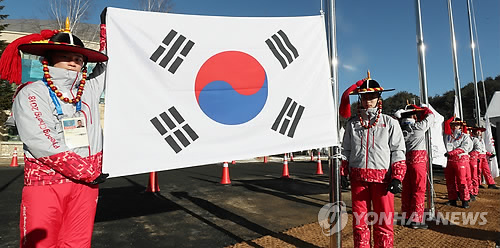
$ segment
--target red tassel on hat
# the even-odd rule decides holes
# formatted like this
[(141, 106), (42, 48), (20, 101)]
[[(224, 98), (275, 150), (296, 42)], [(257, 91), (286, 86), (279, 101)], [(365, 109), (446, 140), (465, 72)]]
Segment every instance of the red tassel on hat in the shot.
[(452, 135), (452, 132), (450, 124), (455, 118), (455, 116), (452, 117), (444, 122), (444, 133), (447, 135)]
[(410, 106), (416, 111), (419, 111), (416, 113), (418, 121), (420, 121), (424, 119), (429, 113), (432, 113), (429, 108), (425, 107), (425, 108), (420, 107), (414, 104), (407, 104)]
[(100, 24), (100, 46), (99, 51), (101, 52), (105, 50), (106, 50), (107, 46), (107, 41), (106, 28), (106, 24)]
[(33, 34), (21, 37), (15, 40), (6, 47), (0, 59), (0, 79), (6, 80), (12, 83), (21, 84), (22, 72), (21, 56), (19, 52), (18, 47), (23, 44), (27, 44), (31, 42), (46, 40), (50, 38), (59, 31), (57, 30), (42, 30), (40, 34)]
[(433, 113), (430, 109), (431, 108), (426, 107), (422, 107), (424, 108), (420, 108), (424, 110), (422, 114), (420, 115), (419, 120), (421, 120), (425, 119), (426, 116), (430, 114), (434, 114)]
[(343, 117), (347, 119), (348, 118), (351, 116), (351, 109), (350, 105), (349, 98), (350, 93), (358, 87), (361, 86), (366, 79), (363, 79), (356, 82), (356, 83), (352, 85), (345, 91), (344, 92), (341, 98), (341, 102), (339, 110), (339, 114)]

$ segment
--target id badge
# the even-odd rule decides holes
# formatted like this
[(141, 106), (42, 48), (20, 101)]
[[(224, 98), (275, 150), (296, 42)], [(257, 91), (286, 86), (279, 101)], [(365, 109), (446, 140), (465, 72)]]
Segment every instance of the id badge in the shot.
[(84, 147), (89, 145), (87, 130), (85, 124), (84, 117), (75, 117), (73, 118), (63, 118), (62, 120), (63, 132), (66, 145), (70, 148)]

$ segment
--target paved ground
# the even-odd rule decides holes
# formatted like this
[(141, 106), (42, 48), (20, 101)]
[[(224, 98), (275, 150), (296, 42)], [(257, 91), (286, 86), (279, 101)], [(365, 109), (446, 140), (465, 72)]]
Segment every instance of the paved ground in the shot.
[[(394, 226), (394, 247), (399, 247), (403, 248), (414, 247), (499, 247), (500, 241), (500, 190), (490, 189), (481, 189), (477, 201), (471, 203), (471, 207), (467, 209), (456, 207), (447, 206), (444, 204), (447, 200), (445, 183), (440, 172), (437, 172), (435, 185), (436, 195), (436, 210), (439, 215), (444, 216), (442, 223), (428, 222), (430, 228), (426, 230), (416, 230), (405, 227), (398, 224)], [(330, 238), (320, 234), (322, 231), (317, 222), (315, 222), (286, 230), (282, 233), (273, 236), (269, 235), (257, 239), (228, 246), (233, 248), (254, 247), (329, 247)], [(353, 217), (349, 210), (350, 203), (348, 209), (349, 215), (348, 222), (342, 233), (342, 247), (353, 247), (352, 226)], [(308, 243), (308, 246), (303, 246), (285, 238), (289, 236), (296, 238)], [(472, 217), (468, 219), (470, 223), (466, 224), (463, 216), (468, 214), (473, 214), (468, 217), (475, 216), (476, 220), (475, 224), (471, 224)], [(395, 210), (398, 211), (401, 205), (400, 197), (395, 197)], [(448, 220), (454, 221), (447, 224), (442, 224)], [(496, 178), (497, 184), (499, 184), (500, 178)], [(484, 219), (479, 216), (483, 215)]]
[[(317, 221), (317, 215), (320, 208), (328, 202), (328, 177), (324, 175), (316, 175), (316, 162), (291, 162), (289, 166), (291, 179), (281, 179), (282, 169), (282, 162), (253, 162), (230, 165), (231, 186), (223, 186), (219, 184), (222, 169), (220, 164), (210, 165), (160, 172), (159, 177), (160, 195), (144, 194), (148, 179), (148, 174), (116, 178), (106, 181), (101, 187), (93, 238), (93, 247), (224, 247), (228, 246), (243, 247), (324, 247), (328, 245), (328, 238), (323, 235)], [(488, 211), (497, 215), (488, 215), (488, 225), (479, 227), (445, 226), (432, 227), (431, 230), (412, 230), (399, 226), (395, 227), (396, 247), (428, 247), (435, 243), (439, 247), (464, 247), (464, 244), (482, 247), (494, 247), (500, 232), (500, 220), (498, 215), (500, 203), (500, 191), (482, 189), (480, 199), (467, 211), (480, 211), (480, 208), (489, 207)], [(21, 195), (23, 174), (22, 167), (13, 168), (8, 166), (9, 162), (0, 168), (0, 247), (18, 247), (19, 204)], [(437, 201), (444, 202), (442, 176), (437, 172)], [(345, 247), (352, 246), (352, 231), (349, 222), (343, 233)], [(454, 210), (437, 202), (437, 208), (443, 212)], [(350, 192), (344, 192), (341, 197), (350, 206)], [(327, 167), (325, 161), (322, 168), (327, 172)], [(452, 240), (447, 243), (442, 240)]]
[[(148, 174), (110, 179), (101, 185), (100, 195), (93, 238), (93, 247), (221, 247), (267, 235), (272, 235), (287, 229), (316, 221), (318, 211), (328, 200), (328, 176), (315, 176), (316, 164), (312, 162), (302, 163), (290, 163), (290, 173), (293, 179), (287, 180), (280, 179), (282, 172), (282, 163), (238, 163), (230, 166), (232, 186), (223, 186), (219, 185), (222, 168), (221, 164), (201, 166), (158, 173), (161, 195), (157, 197), (143, 193), (148, 182)], [(16, 247), (18, 243), (18, 227), (19, 205), (22, 187), (22, 167), (14, 168), (0, 166), (0, 221), (0, 246), (9, 247)]]

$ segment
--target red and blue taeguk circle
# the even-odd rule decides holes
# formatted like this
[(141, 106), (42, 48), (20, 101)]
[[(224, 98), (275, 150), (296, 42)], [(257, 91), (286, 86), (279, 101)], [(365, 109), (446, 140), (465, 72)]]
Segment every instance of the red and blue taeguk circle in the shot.
[(197, 102), (204, 113), (213, 120), (219, 123), (229, 125), (236, 125), (248, 122), (258, 115), (266, 103), (268, 92), (267, 76), (265, 71), (261, 64), (253, 57), (243, 52), (237, 51), (226, 51), (214, 55), (207, 60), (201, 67), (198, 72), (195, 82), (195, 91)]

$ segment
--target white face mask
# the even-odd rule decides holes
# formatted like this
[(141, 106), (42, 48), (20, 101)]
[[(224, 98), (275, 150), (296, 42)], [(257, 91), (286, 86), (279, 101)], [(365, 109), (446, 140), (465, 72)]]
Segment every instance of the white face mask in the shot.
[(408, 125), (415, 124), (415, 119), (411, 118), (404, 118), (401, 120), (401, 124), (404, 125)]
[(455, 137), (456, 135), (456, 137), (460, 135), (461, 135), (462, 131), (462, 129), (455, 129), (453, 133)]
[(405, 140), (411, 136), (414, 132), (413, 131), (413, 124), (415, 124), (415, 119), (411, 118), (403, 118), (401, 121), (401, 127), (403, 134), (403, 138), (404, 136)]

